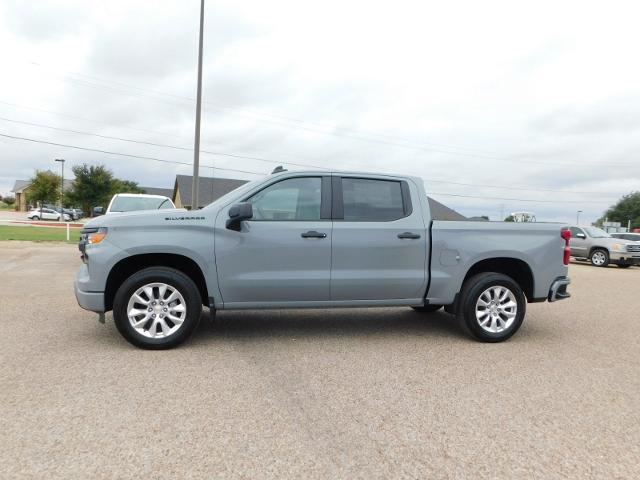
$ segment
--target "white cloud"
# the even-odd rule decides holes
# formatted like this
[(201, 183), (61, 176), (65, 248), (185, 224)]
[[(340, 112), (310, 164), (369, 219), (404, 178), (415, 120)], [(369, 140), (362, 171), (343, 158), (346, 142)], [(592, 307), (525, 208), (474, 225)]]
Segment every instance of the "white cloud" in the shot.
[[(615, 198), (640, 187), (640, 163), (636, 157), (640, 144), (640, 66), (635, 60), (640, 34), (635, 24), (640, 9), (635, 2), (619, 2), (614, 9), (595, 2), (321, 2), (208, 2), (206, 13), (203, 148), (291, 162), (341, 168), (399, 171), (423, 176), (430, 191), (460, 195), (550, 200), (558, 203), (537, 203), (445, 196), (436, 198), (468, 215), (486, 213), (497, 219), (500, 211), (532, 210), (546, 220), (572, 220), (577, 209), (585, 210), (584, 218), (594, 221)], [(69, 118), (0, 104), (0, 117), (187, 147), (193, 142), (193, 105), (189, 100), (195, 93), (198, 2), (126, 2), (87, 2), (80, 1), (4, 2), (0, 10), (0, 62), (0, 100), (88, 119)], [(176, 173), (190, 173), (189, 168), (15, 141), (0, 138), (0, 192), (6, 192), (17, 178), (29, 177), (35, 168), (53, 168), (52, 158), (64, 155), (70, 163), (103, 162), (118, 175), (146, 185), (170, 186)], [(8, 123), (0, 120), (0, 133), (188, 162), (189, 152), (126, 143)], [(263, 162), (202, 155), (202, 164), (266, 172), (274, 166)], [(446, 184), (429, 180), (530, 188), (519, 190)], [(597, 193), (579, 194), (538, 191), (534, 189), (555, 189)], [(149, 91), (160, 91), (174, 96), (153, 95)]]

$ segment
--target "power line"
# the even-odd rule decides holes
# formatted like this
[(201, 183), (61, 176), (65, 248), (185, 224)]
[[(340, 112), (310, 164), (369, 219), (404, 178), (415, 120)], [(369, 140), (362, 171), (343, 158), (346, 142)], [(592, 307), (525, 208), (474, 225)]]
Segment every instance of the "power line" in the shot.
[[(122, 91), (109, 87), (109, 84), (116, 85), (123, 88), (135, 90), (157, 96), (162, 96), (193, 103), (196, 99), (188, 96), (172, 94), (165, 92), (144, 88), (125, 83), (76, 72), (65, 71), (57, 69), (58, 76), (63, 76), (63, 79), (80, 83), (82, 80), (67, 77), (70, 75), (87, 79), (100, 83), (93, 83), (85, 81), (84, 85), (110, 89), (122, 94)], [(253, 111), (242, 108), (224, 105), (208, 101), (201, 102), (215, 108), (239, 112), (245, 115), (272, 118), (305, 125), (309, 125), (330, 130), (336, 130), (336, 126), (270, 113)], [(483, 150), (477, 148), (450, 144), (425, 141), (419, 142), (401, 137), (373, 132), (341, 128), (345, 133), (356, 136), (367, 135), (371, 136), (397, 140), (419, 147), (432, 146), (482, 152)], [(51, 71), (56, 71), (53, 69), (42, 65), (36, 62), (28, 62), (31, 64), (40, 68)], [(324, 131), (319, 133), (334, 134), (330, 131), (328, 132)]]
[[(119, 124), (114, 124), (96, 120), (85, 117), (76, 116), (44, 109), (12, 103), (0, 100), (0, 104), (11, 106), (11, 107), (45, 113), (71, 119), (80, 120), (84, 122), (90, 122), (116, 128), (123, 128), (148, 133), (165, 137), (168, 136), (183, 139), (191, 138), (164, 132), (142, 129)], [(285, 163), (289, 165), (317, 168), (324, 168), (311, 165), (280, 161), (271, 161), (271, 162), (280, 164)], [(38, 125), (47, 128), (59, 128), (43, 125)], [(216, 153), (203, 150), (200, 152), (211, 153)], [(253, 157), (249, 158), (258, 160), (258, 157)], [(175, 147), (179, 149), (183, 147)]]
[[(63, 128), (42, 124), (11, 119), (4, 117), (0, 117), (0, 120), (13, 123), (50, 129), (51, 130), (91, 136), (100, 138), (150, 146), (167, 148), (184, 151), (193, 152), (193, 148), (137, 140), (121, 137), (110, 136), (96, 133)], [(326, 167), (288, 162), (281, 160), (272, 160), (259, 157), (234, 154), (223, 152), (216, 152), (201, 149), (200, 152), (212, 155), (266, 162), (274, 164), (283, 164), (302, 167), (309, 167), (323, 169)]]
[(67, 118), (105, 125), (118, 128), (124, 128), (132, 130), (164, 136), (170, 136), (178, 138), (186, 138), (173, 134), (169, 133), (137, 128), (124, 125), (117, 125), (84, 117), (71, 115), (67, 114), (34, 107), (21, 105), (0, 100), (0, 104), (7, 105), (12, 107), (40, 112)]
[[(192, 148), (178, 146), (144, 141), (121, 137), (110, 136), (89, 132), (63, 128), (37, 123), (17, 120), (4, 117), (0, 117), (0, 120), (13, 123), (50, 129), (55, 131), (59, 131), (91, 136), (112, 140), (157, 147), (167, 148), (184, 151), (193, 152)], [(557, 189), (535, 188), (523, 186), (508, 186), (457, 182), (433, 179), (430, 178), (425, 180), (428, 183), (442, 183), (463, 186), (513, 190), (519, 191), (521, 190), (547, 192), (553, 192), (569, 194), (610, 195), (616, 195), (612, 192), (574, 191), (570, 191)], [(326, 169), (327, 167), (276, 160), (259, 157), (234, 154), (223, 152), (215, 152), (201, 149), (201, 153), (219, 156), (259, 161), (268, 163), (289, 165), (306, 168)]]
[[(69, 148), (106, 154), (124, 157), (155, 161), (165, 163), (192, 166), (191, 162), (182, 162), (169, 160), (146, 156), (136, 155), (91, 148), (59, 143), (24, 137), (9, 135), (0, 133), (0, 137), (30, 142), (34, 143), (51, 145), (65, 148)], [(440, 195), (456, 197), (486, 199), (491, 200), (503, 200), (538, 203), (558, 203), (558, 200), (543, 200), (495, 197), (479, 196), (455, 194), (436, 192), (427, 193), (432, 196)], [(265, 173), (243, 170), (209, 166), (203, 166), (203, 167), (233, 172), (257, 175), (265, 175)], [(598, 201), (570, 200), (563, 200), (559, 203), (604, 203)]]
[[(486, 154), (468, 153), (444, 150), (422, 145), (409, 141), (409, 143), (402, 143), (374, 138), (378, 134), (371, 134), (367, 137), (359, 133), (344, 129), (340, 132), (337, 127), (332, 127), (332, 131), (317, 130), (303, 125), (311, 123), (298, 120), (301, 125), (290, 125), (279, 122), (264, 120), (269, 123), (290, 128), (295, 128), (300, 130), (369, 142), (417, 150), (427, 151), (451, 155), (479, 158), (504, 162), (538, 165), (559, 166), (577, 166), (584, 167), (585, 163), (577, 162), (551, 162), (535, 161), (524, 158), (516, 159)], [(67, 72), (63, 75), (57, 74), (63, 79), (90, 87), (106, 89), (118, 93), (136, 97), (132, 93), (116, 89), (107, 85), (98, 84), (68, 77), (69, 73), (73, 75), (82, 75), (82, 74)], [(155, 91), (151, 91), (154, 95), (167, 96), (188, 101), (196, 101), (192, 98)], [(223, 107), (213, 103), (203, 101), (203, 103), (219, 109), (240, 110), (235, 107)], [(637, 165), (628, 163), (607, 163), (607, 166), (631, 167)], [(150, 90), (119, 83), (126, 88), (131, 88), (145, 92)], [(103, 83), (114, 83), (109, 80), (104, 80), (92, 77)], [(137, 97), (150, 97), (147, 95), (137, 95)], [(151, 99), (166, 103), (159, 99)], [(465, 147), (459, 147), (463, 149), (472, 150)], [(32, 62), (36, 66), (42, 65)]]
[(435, 192), (426, 192), (430, 196), (434, 196), (438, 195), (455, 197), (472, 198), (480, 199), (497, 200), (503, 200), (524, 202), (541, 203), (577, 203), (581, 204), (588, 203), (593, 203), (602, 204), (602, 201), (578, 200), (546, 200), (526, 199), (514, 198), (496, 197), (476, 196), (470, 195), (454, 194)]
[[(99, 149), (78, 146), (76, 145), (65, 144), (18, 136), (9, 135), (0, 133), (0, 137), (10, 138), (10, 139), (26, 141), (34, 143), (44, 144), (67, 148), (100, 153), (118, 156), (148, 160), (171, 164), (177, 164), (181, 165), (192, 166), (192, 162), (185, 162), (175, 161), (153, 157), (122, 153)], [(265, 175), (265, 173), (244, 170), (210, 166), (205, 166), (202, 167), (219, 170), (257, 175)]]

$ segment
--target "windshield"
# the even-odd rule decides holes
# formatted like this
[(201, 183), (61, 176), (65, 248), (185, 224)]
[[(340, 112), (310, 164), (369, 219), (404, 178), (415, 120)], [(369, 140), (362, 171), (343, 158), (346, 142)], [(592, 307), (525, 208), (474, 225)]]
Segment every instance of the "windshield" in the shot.
[(144, 197), (133, 197), (119, 196), (114, 199), (109, 212), (125, 212), (141, 210), (145, 210), (168, 209), (175, 208), (174, 206), (168, 198)]
[(611, 235), (605, 231), (599, 228), (591, 227), (585, 227), (584, 229), (590, 237), (595, 238), (611, 238)]

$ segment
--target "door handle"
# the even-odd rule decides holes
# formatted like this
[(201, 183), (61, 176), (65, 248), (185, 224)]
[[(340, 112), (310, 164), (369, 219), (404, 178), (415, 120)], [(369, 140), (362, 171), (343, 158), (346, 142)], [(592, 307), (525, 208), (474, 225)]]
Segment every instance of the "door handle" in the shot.
[(421, 238), (421, 235), (410, 232), (405, 232), (397, 235), (398, 238), (401, 239), (417, 239)]
[(303, 238), (326, 238), (327, 234), (322, 232), (314, 231), (309, 231), (301, 234), (302, 239)]

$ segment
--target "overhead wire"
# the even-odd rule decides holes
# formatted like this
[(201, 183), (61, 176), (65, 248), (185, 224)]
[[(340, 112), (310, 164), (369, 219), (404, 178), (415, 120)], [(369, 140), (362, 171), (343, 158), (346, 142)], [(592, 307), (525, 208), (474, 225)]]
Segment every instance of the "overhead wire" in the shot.
[[(192, 152), (193, 148), (138, 140), (128, 138), (105, 135), (96, 133), (64, 128), (56, 127), (39, 123), (17, 120), (4, 117), (0, 117), (0, 120), (12, 123), (30, 126), (83, 135), (92, 136), (100, 138), (150, 146), (174, 149), (184, 151)], [(559, 189), (535, 188), (523, 186), (511, 186), (482, 184), (458, 182), (428, 178), (426, 182), (450, 184), (454, 185), (463, 186), (513, 190), (520, 191), (520, 190), (574, 194), (605, 195), (615, 195), (610, 192), (580, 191), (563, 190)], [(276, 160), (259, 157), (235, 154), (224, 152), (216, 152), (202, 149), (201, 153), (218, 156), (251, 160), (276, 164), (288, 165), (306, 168), (326, 169), (327, 167), (315, 165), (290, 162), (283, 160)]]

